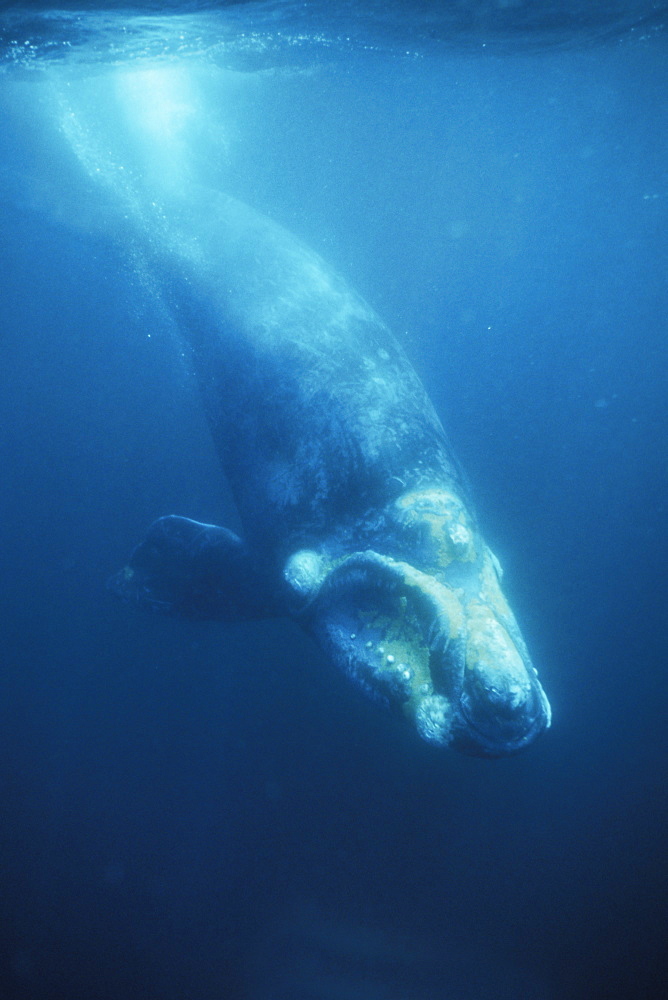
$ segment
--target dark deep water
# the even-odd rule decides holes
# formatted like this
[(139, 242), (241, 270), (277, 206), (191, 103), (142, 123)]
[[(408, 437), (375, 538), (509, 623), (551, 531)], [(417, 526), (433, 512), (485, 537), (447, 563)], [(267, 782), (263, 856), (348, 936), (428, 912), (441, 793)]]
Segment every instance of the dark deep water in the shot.
[[(275, 28), (281, 4), (243, 4), (219, 18), (208, 4), (163, 4), (159, 28), (146, 12), (77, 17), (43, 18), (47, 4), (4, 24), (0, 91), (0, 290), (3, 371), (0, 395), (0, 602), (0, 995), (1, 999), (308, 1000), (575, 1000), (663, 997), (667, 978), (666, 778), (668, 313), (668, 58), (658, 4), (598, 5), (587, 26), (536, 13), (538, 45), (481, 20), (447, 44), (447, 23), (424, 32), (425, 3), (372, 31), (374, 7), (343, 36), (347, 4), (315, 7), (312, 37), (302, 8), (299, 33)], [(136, 214), (136, 194), (189, 177), (223, 188), (284, 223), (337, 267), (391, 324), (426, 384), (471, 478), (486, 536), (506, 568), (505, 584), (552, 702), (554, 727), (523, 755), (499, 762), (468, 759), (420, 745), (324, 667), (319, 650), (289, 622), (193, 625), (133, 614), (110, 598), (104, 586), (155, 517), (172, 512), (234, 525), (234, 517), (187, 365), (135, 247), (119, 248), (119, 214)], [(522, 4), (480, 4), (489, 13), (525, 9)]]

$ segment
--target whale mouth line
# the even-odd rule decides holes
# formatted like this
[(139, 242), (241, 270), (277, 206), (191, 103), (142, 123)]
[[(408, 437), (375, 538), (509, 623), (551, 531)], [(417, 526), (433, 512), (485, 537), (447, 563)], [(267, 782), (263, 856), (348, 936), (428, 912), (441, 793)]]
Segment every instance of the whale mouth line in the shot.
[(352, 586), (356, 588), (372, 587), (388, 594), (417, 596), (409, 585), (403, 572), (404, 564), (400, 564), (391, 558), (369, 550), (349, 555), (329, 573), (323, 582), (315, 598), (315, 602), (332, 597)]
[(332, 570), (323, 581), (309, 608), (311, 627), (330, 654), (333, 661), (371, 697), (384, 703), (390, 710), (414, 716), (424, 698), (436, 696), (454, 703), (461, 689), (461, 681), (450, 682), (447, 677), (437, 679), (433, 667), (442, 661), (446, 623), (440, 618), (438, 603), (429, 591), (430, 579), (409, 565), (372, 551), (362, 551), (348, 556)]
[[(393, 611), (404, 617), (411, 615), (419, 621), (422, 642), (429, 652), (430, 668), (448, 653), (452, 638), (452, 625), (439, 598), (446, 594), (454, 596), (452, 589), (437, 582), (412, 566), (371, 550), (367, 550), (349, 555), (330, 572), (323, 582), (310, 608), (321, 610), (324, 605), (341, 597), (349, 602), (353, 593), (360, 595), (366, 591), (373, 594), (382, 610), (384, 601), (394, 603)], [(450, 697), (457, 696), (461, 687), (447, 684)]]
[[(508, 633), (505, 647), (482, 646), (482, 658), (466, 659), (470, 639), (475, 635), (476, 620), (467, 616), (468, 606), (454, 590), (408, 564), (373, 551), (361, 551), (345, 557), (324, 579), (308, 607), (313, 627), (337, 664), (370, 695), (416, 719), (421, 736), (440, 745), (450, 744), (469, 755), (492, 758), (512, 755), (526, 747), (550, 722), (550, 707), (530, 662), (503, 622), (495, 616), (498, 634)], [(432, 739), (420, 726), (420, 719), (434, 707), (449, 717)]]

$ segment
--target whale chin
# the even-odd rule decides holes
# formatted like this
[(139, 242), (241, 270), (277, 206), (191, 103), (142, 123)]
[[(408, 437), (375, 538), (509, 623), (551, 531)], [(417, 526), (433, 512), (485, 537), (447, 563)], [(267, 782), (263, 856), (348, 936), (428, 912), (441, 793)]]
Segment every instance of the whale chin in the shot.
[(320, 581), (304, 611), (305, 622), (336, 665), (372, 698), (385, 704), (393, 713), (404, 716), (426, 742), (476, 756), (499, 757), (519, 752), (550, 724), (550, 708), (510, 611), (500, 619), (497, 610), (477, 596), (473, 598), (406, 563), (367, 550), (345, 558)]

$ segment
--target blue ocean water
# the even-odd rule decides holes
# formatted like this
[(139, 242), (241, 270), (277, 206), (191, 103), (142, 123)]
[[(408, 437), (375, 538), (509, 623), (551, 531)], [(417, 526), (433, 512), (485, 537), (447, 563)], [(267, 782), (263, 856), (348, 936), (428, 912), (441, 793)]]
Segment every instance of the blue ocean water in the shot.
[[(655, 3), (569, 4), (181, 4), (14, 6), (0, 19), (0, 304), (3, 368), (0, 396), (0, 658), (0, 997), (10, 1000), (150, 997), (156, 1000), (349, 1000), (519, 1000), (659, 997), (665, 992), (668, 902), (665, 708), (668, 408), (667, 306), (668, 72), (663, 6)], [(470, 478), (484, 532), (505, 568), (505, 585), (554, 708), (553, 728), (521, 756), (501, 761), (472, 760), (422, 746), (327, 668), (319, 650), (288, 621), (197, 625), (135, 614), (115, 603), (104, 587), (153, 519), (168, 512), (235, 526), (236, 513), (212, 446), (190, 366), (140, 247), (147, 237), (146, 198), (202, 183), (233, 194), (285, 225), (340, 271), (390, 324), (427, 387)]]

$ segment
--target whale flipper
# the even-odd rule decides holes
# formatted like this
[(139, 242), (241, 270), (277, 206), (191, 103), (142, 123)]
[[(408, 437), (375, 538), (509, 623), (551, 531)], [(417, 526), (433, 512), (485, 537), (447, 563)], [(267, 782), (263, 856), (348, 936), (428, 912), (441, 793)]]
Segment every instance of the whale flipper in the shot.
[(127, 602), (152, 611), (192, 620), (243, 620), (271, 617), (278, 613), (255, 567), (247, 546), (235, 533), (223, 527), (202, 523), (183, 517), (171, 515), (159, 518), (151, 525), (145, 538), (135, 549), (128, 564), (109, 580), (109, 589)]

